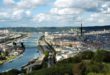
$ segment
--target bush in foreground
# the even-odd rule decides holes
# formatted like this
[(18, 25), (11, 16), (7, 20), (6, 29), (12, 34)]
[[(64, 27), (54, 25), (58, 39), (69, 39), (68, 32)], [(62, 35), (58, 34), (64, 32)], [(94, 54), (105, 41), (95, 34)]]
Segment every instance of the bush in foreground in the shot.
[(64, 74), (68, 75), (72, 75), (72, 70), (73, 64), (60, 64), (62, 65), (57, 65), (50, 67), (52, 68), (47, 68), (36, 71), (34, 71), (30, 74), (28, 75), (66, 75)]
[(17, 75), (21, 72), (15, 69), (13, 69), (7, 72), (1, 73), (0, 74), (1, 75)]

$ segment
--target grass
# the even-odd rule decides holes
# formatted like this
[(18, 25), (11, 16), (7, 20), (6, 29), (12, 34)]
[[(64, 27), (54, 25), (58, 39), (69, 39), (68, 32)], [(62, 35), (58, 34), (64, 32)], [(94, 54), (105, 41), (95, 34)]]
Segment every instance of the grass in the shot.
[(18, 56), (10, 56), (5, 58), (7, 59), (5, 60), (0, 60), (0, 64), (2, 64), (6, 62), (8, 62), (16, 58)]
[(109, 72), (105, 74), (103, 73), (89, 73), (86, 75), (110, 75), (110, 72)]
[[(87, 75), (104, 75), (106, 74), (98, 73), (90, 73)], [(110, 74), (109, 73), (109, 75), (110, 75)]]
[(16, 58), (18, 56), (11, 56), (7, 57), (7, 58), (6, 62), (10, 61)]
[(4, 62), (5, 61), (0, 61), (0, 64), (3, 64)]
[(110, 63), (104, 63), (104, 64), (106, 67), (106, 72), (94, 73), (96, 72), (90, 72), (86, 75), (110, 75)]

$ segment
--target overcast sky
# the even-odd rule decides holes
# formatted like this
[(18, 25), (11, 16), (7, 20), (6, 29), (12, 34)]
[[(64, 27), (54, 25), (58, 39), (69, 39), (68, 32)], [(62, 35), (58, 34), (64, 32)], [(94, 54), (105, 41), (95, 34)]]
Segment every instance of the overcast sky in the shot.
[(0, 27), (21, 27), (19, 26), (26, 27), (24, 26), (33, 27), (52, 27), (59, 26), (57, 27), (68, 26), (80, 26), (81, 20), (84, 26), (96, 26), (109, 25), (110, 23), (110, 0), (0, 0)]

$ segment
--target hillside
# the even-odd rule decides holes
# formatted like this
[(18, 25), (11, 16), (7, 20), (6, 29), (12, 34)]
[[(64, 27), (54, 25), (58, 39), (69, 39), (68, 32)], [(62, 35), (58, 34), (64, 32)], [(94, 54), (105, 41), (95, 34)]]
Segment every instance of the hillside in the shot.
[[(67, 30), (77, 28), (81, 28), (79, 27), (37, 27), (39, 28), (35, 27), (9, 27), (7, 28), (0, 28), (0, 30), (4, 29), (8, 29), (12, 31), (21, 32), (53, 32)], [(110, 25), (106, 25), (108, 26), (95, 26), (87, 27), (83, 27), (83, 30), (88, 31), (93, 31), (94, 29), (94, 31), (98, 30), (102, 30), (106, 29), (106, 30), (110, 29)]]

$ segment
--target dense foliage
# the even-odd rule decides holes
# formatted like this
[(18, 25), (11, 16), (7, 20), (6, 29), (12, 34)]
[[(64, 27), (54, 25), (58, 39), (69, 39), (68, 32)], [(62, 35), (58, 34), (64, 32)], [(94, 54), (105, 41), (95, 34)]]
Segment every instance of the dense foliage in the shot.
[[(110, 51), (100, 50), (95, 51), (97, 52), (87, 51), (81, 52), (77, 55), (74, 57), (70, 57), (72, 58), (65, 59), (59, 62), (55, 65), (49, 68), (44, 68), (40, 70), (36, 71), (34, 71), (30, 74), (28, 75), (76, 75), (74, 74), (81, 75), (93, 75), (91, 74), (95, 75), (99, 74), (100, 75), (100, 74), (105, 75), (109, 72), (110, 72), (110, 69), (108, 69), (110, 66), (110, 65), (106, 65), (110, 63), (110, 58), (109, 60), (110, 55)], [(106, 63), (107, 62), (109, 63)]]

